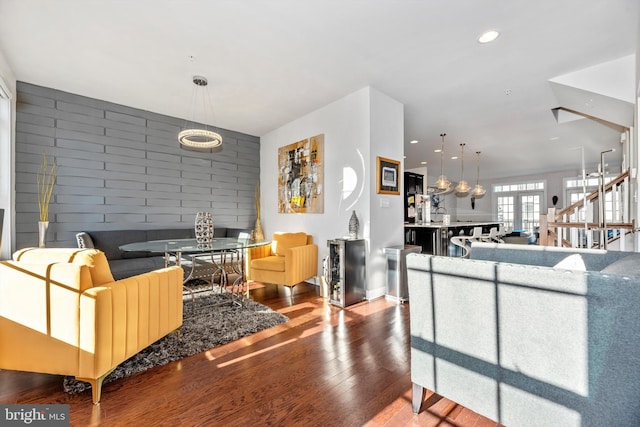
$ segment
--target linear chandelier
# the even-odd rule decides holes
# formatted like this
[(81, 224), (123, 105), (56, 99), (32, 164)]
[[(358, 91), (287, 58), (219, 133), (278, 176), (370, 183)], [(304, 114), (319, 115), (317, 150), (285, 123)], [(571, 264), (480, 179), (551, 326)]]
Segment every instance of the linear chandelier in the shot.
[[(178, 140), (182, 146), (190, 148), (201, 149), (209, 149), (218, 147), (222, 145), (222, 136), (218, 133), (205, 128), (187, 128), (178, 133)], [(194, 110), (195, 110), (196, 99), (198, 95), (199, 88), (203, 88), (206, 93), (201, 93), (203, 100), (203, 106), (206, 114), (207, 110), (206, 106), (207, 100), (209, 104), (211, 104), (206, 87), (208, 83), (206, 77), (200, 76), (193, 76), (193, 82), (196, 86), (194, 90), (193, 98)]]

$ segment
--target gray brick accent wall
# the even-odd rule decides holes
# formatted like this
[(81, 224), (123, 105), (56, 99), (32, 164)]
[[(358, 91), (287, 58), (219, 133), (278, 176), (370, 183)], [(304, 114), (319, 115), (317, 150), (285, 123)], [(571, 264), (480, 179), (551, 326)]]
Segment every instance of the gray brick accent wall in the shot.
[(75, 234), (80, 231), (193, 227), (196, 211), (209, 211), (213, 213), (215, 226), (251, 228), (255, 220), (254, 193), (260, 170), (259, 137), (217, 128), (223, 139), (222, 149), (216, 153), (190, 151), (180, 148), (176, 135), (185, 124), (185, 120), (166, 116), (22, 82), (17, 83), (16, 159), (16, 249), (37, 245), (38, 211), (36, 176), (42, 162), (43, 151), (58, 164), (58, 177), (51, 201), (47, 247), (76, 246)]

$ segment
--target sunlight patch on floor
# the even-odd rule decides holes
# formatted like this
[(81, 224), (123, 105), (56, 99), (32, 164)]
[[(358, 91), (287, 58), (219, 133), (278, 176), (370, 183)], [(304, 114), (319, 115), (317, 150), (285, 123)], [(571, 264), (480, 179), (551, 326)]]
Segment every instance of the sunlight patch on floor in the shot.
[[(279, 347), (286, 346), (298, 340), (296, 339), (292, 339), (257, 351), (255, 351), (250, 354), (245, 355), (217, 365), (218, 368), (222, 368), (244, 360), (248, 359), (267, 352)], [(214, 356), (211, 360), (215, 360)]]

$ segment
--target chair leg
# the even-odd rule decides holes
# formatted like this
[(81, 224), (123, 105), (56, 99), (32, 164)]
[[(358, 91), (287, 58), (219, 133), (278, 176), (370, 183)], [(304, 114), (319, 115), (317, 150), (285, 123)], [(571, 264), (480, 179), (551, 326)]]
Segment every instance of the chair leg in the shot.
[(76, 377), (76, 379), (82, 381), (90, 383), (92, 390), (92, 396), (93, 404), (96, 405), (100, 403), (102, 385), (104, 380), (116, 367), (115, 367), (110, 370), (98, 378), (84, 378)]
[(290, 304), (293, 305), (293, 292), (295, 285), (291, 286), (289, 286), (290, 292)]
[(415, 383), (412, 383), (412, 412), (418, 414), (422, 405), (422, 401), (424, 396), (425, 389), (421, 386)]

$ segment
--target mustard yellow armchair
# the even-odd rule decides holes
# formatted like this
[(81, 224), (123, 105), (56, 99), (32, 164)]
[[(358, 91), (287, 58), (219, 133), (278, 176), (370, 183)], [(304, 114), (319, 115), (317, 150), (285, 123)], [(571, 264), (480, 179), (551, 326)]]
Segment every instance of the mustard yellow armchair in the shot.
[(313, 237), (302, 232), (296, 233), (274, 233), (272, 240), (273, 244), (250, 249), (248, 256), (248, 280), (287, 286), (291, 288), (291, 295), (296, 284), (318, 275), (318, 247), (313, 242)]
[(114, 282), (105, 254), (99, 250), (70, 248), (40, 249), (22, 249), (13, 255), (13, 260), (0, 262), (0, 369), (5, 369), (72, 376), (91, 384), (93, 403), (99, 403), (103, 380), (117, 365), (182, 325), (182, 283), (183, 273), (181, 267), (169, 267)]

